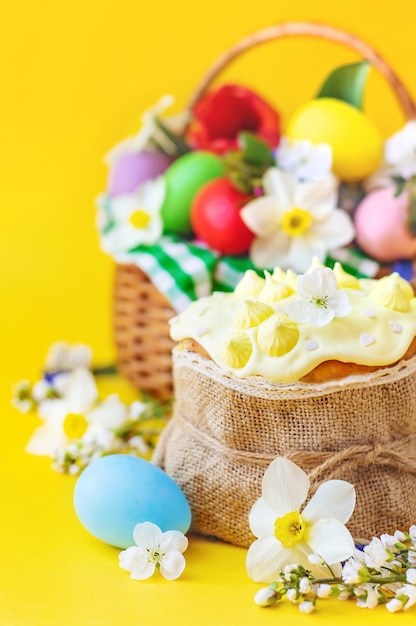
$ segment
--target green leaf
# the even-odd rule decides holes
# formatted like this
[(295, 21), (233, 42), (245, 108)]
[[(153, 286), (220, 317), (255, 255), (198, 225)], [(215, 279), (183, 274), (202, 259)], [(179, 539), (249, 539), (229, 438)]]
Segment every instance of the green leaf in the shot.
[(239, 145), (243, 151), (243, 158), (249, 163), (260, 166), (267, 166), (275, 164), (269, 145), (267, 144), (252, 133), (244, 131), (238, 134), (238, 141)]
[(336, 98), (344, 101), (359, 109), (362, 109), (365, 86), (370, 65), (369, 61), (364, 61), (342, 66), (334, 70), (327, 78), (321, 87), (316, 98)]

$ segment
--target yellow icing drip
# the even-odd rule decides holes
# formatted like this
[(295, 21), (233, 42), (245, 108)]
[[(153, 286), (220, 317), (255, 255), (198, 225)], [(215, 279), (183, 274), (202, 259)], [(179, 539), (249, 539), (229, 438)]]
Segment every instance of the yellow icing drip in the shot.
[(278, 312), (260, 325), (257, 334), (257, 341), (261, 350), (272, 357), (284, 355), (291, 351), (297, 343), (299, 339), (299, 330), (297, 324), (286, 315), (282, 313)]
[(258, 296), (259, 300), (263, 302), (270, 303), (276, 302), (285, 298), (293, 294), (294, 292), (290, 286), (284, 282), (274, 279), (272, 275), (265, 271), (265, 285), (261, 291)]
[(337, 280), (338, 288), (348, 288), (361, 290), (360, 284), (357, 278), (353, 276), (344, 270), (342, 266), (339, 262), (336, 262), (334, 268), (334, 274)]
[(231, 335), (229, 339), (225, 341), (221, 353), (221, 359), (229, 367), (238, 369), (244, 367), (250, 358), (253, 349), (251, 341), (247, 333), (243, 331), (234, 331)]
[(239, 282), (234, 291), (234, 294), (239, 297), (250, 298), (256, 298), (262, 289), (266, 281), (258, 275), (254, 270), (248, 270), (245, 274), (241, 281)]
[(245, 300), (243, 304), (239, 309), (234, 319), (235, 327), (241, 329), (245, 329), (257, 326), (273, 314), (274, 310), (270, 306), (265, 303), (251, 300)]
[(392, 275), (381, 278), (375, 286), (370, 291), (369, 295), (370, 299), (380, 305), (390, 309), (404, 313), (411, 311), (410, 301), (413, 297), (413, 290), (410, 284), (396, 273), (393, 273)]

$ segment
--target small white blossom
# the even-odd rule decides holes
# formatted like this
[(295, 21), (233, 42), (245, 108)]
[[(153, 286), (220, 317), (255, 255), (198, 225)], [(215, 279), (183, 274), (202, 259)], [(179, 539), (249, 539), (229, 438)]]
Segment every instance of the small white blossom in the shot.
[(254, 601), (258, 606), (265, 607), (275, 604), (278, 598), (275, 590), (270, 587), (260, 589), (254, 596)]
[(413, 585), (416, 585), (416, 568), (411, 568), (407, 570), (406, 574), (406, 578), (407, 582)]
[(330, 145), (325, 143), (317, 144), (313, 144), (307, 140), (302, 140), (296, 141), (291, 144), (285, 137), (282, 137), (276, 152), (276, 160), (279, 168), (296, 176), (299, 180), (306, 181), (313, 181), (325, 179), (331, 176), (332, 160), (332, 149)]
[(294, 588), (289, 588), (286, 594), (286, 598), (290, 601), (292, 602), (296, 602), (298, 598), (298, 593), (296, 589)]
[(368, 545), (364, 547), (364, 556), (367, 567), (371, 568), (375, 568), (379, 569), (386, 566), (392, 560), (391, 555), (384, 547), (382, 542), (378, 537), (374, 537)]
[(304, 594), (308, 594), (312, 591), (312, 587), (308, 578), (306, 577), (302, 577), (299, 583), (299, 589), (300, 593)]
[(368, 572), (365, 566), (364, 558), (361, 552), (355, 549), (354, 557), (347, 560), (344, 564), (342, 570), (342, 581), (347, 585), (361, 584), (359, 583), (365, 582), (367, 573)]
[(389, 612), (397, 612), (402, 610), (403, 608), (403, 604), (399, 599), (395, 598), (393, 598), (393, 599), (386, 603), (386, 607)]
[(337, 288), (337, 281), (334, 272), (328, 268), (315, 267), (311, 272), (298, 276), (296, 285), (299, 298), (291, 300), (281, 309), (296, 322), (307, 322), (318, 327), (331, 323), (332, 319), (346, 316), (351, 310), (351, 305), (348, 297), (345, 291)]
[(357, 605), (362, 608), (367, 608), (372, 609), (376, 607), (379, 603), (379, 593), (378, 591), (379, 585), (375, 585), (370, 583), (366, 583), (354, 589), (354, 593), (357, 597)]
[(405, 584), (397, 591), (396, 596), (400, 598), (405, 595), (406, 599), (404, 609), (407, 610), (412, 606), (416, 604), (416, 586), (412, 584)]
[(145, 522), (135, 525), (133, 535), (136, 546), (130, 547), (120, 553), (119, 558), (120, 567), (130, 572), (130, 577), (135, 580), (144, 580), (153, 575), (155, 569), (159, 569), (162, 575), (168, 580), (177, 579), (182, 573), (186, 564), (183, 555), (188, 545), (188, 540), (181, 531), (171, 530), (164, 532), (155, 524), (151, 522)]
[(314, 609), (314, 603), (310, 601), (304, 601), (299, 604), (299, 611), (302, 613), (307, 614), (311, 613)]
[(332, 588), (330, 584), (326, 584), (324, 583), (319, 585), (317, 592), (317, 596), (320, 598), (326, 598), (330, 596), (331, 594)]

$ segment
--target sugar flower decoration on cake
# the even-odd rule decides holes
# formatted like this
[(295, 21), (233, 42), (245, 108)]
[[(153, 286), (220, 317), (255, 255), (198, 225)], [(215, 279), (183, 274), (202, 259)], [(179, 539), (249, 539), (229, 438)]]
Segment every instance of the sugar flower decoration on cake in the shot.
[(353, 239), (354, 235), (353, 223), (347, 213), (337, 207), (337, 184), (334, 176), (317, 181), (301, 182), (292, 174), (281, 171), (276, 168), (269, 168), (263, 178), (264, 195), (246, 204), (241, 211), (241, 217), (248, 228), (254, 232), (256, 236), (250, 248), (250, 258), (257, 267), (270, 268), (278, 266), (284, 269), (290, 268), (299, 273), (306, 271), (315, 255), (323, 263), (328, 252), (345, 245)]
[(98, 199), (98, 210), (97, 225), (102, 234), (101, 243), (103, 250), (111, 254), (123, 253), (136, 247), (141, 244), (149, 245), (153, 244), (160, 239), (163, 229), (163, 223), (161, 215), (161, 209), (165, 196), (165, 179), (161, 176), (143, 183), (134, 193), (112, 197), (105, 195)]
[(348, 297), (345, 291), (338, 289), (337, 280), (332, 269), (316, 267), (311, 271), (299, 276), (296, 285), (299, 298), (294, 299), (286, 304), (283, 308), (286, 313), (296, 322), (305, 322), (318, 327), (323, 326), (331, 322), (335, 317), (339, 318), (348, 315), (352, 308)]
[(331, 480), (321, 484), (304, 509), (300, 511), (301, 506), (307, 499), (310, 483), (306, 473), (291, 461), (282, 457), (277, 457), (270, 465), (264, 475), (262, 485), (262, 495), (253, 506), (249, 516), (250, 529), (257, 538), (248, 550), (246, 564), (249, 576), (256, 582), (273, 582), (284, 567), (295, 563), (308, 568), (316, 575), (326, 575), (329, 569), (319, 564), (310, 564), (309, 555), (319, 555), (321, 562), (329, 564), (334, 572), (341, 573), (341, 563), (354, 553), (354, 542), (345, 525), (352, 513), (355, 505), (355, 489), (349, 482), (338, 480)]
[(128, 548), (119, 554), (119, 563), (121, 568), (130, 572), (130, 577), (135, 580), (143, 580), (152, 576), (157, 568), (162, 576), (168, 580), (176, 580), (182, 573), (186, 564), (183, 554), (188, 546), (188, 540), (183, 533), (177, 530), (169, 530), (164, 532), (155, 524), (151, 522), (145, 522), (136, 525), (133, 532), (133, 537), (136, 545)]
[(282, 137), (276, 152), (276, 158), (277, 166), (282, 170), (292, 174), (302, 181), (312, 181), (321, 180), (332, 176), (331, 170), (332, 166), (332, 149), (329, 144), (323, 143), (315, 145), (306, 140), (290, 143), (286, 137)]

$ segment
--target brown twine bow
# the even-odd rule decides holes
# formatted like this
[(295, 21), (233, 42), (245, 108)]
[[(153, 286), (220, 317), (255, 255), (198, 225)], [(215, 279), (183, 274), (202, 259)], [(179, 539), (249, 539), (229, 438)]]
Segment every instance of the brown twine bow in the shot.
[[(312, 487), (325, 480), (340, 478), (347, 468), (353, 470), (368, 467), (372, 465), (392, 467), (402, 472), (416, 474), (416, 433), (396, 440), (384, 443), (354, 445), (340, 451), (319, 451), (299, 450), (283, 455), (307, 471)], [(230, 448), (207, 433), (201, 430), (182, 416), (177, 414), (171, 420), (189, 432), (197, 439), (224, 456), (247, 463), (268, 466), (278, 454), (255, 452)]]

